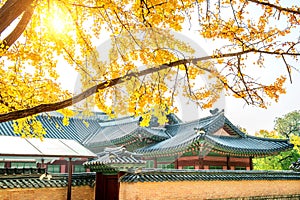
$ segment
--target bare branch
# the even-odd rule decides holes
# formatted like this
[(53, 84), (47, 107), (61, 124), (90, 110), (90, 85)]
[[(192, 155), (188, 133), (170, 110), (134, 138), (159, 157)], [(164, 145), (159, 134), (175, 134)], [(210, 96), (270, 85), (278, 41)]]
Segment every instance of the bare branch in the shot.
[(289, 66), (283, 54), (282, 57), (282, 58), (286, 66), (289, 76), (290, 83), (292, 83), (291, 71)]
[(285, 11), (290, 13), (299, 15), (300, 14), (300, 10), (299, 9), (297, 10), (289, 8), (282, 7), (268, 2), (264, 2), (260, 0), (247, 0), (250, 2), (256, 3), (262, 5), (268, 6), (276, 9), (280, 11)]
[(100, 9), (104, 8), (104, 5), (98, 6), (93, 6), (81, 4), (72, 3), (71, 5), (77, 7), (81, 7), (91, 9)]

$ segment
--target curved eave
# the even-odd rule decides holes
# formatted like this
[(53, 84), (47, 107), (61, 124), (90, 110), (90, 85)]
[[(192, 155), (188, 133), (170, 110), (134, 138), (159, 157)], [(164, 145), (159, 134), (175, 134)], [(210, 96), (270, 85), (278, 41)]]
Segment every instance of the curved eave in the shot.
[[(217, 138), (210, 136), (205, 136), (205, 142), (211, 149), (214, 152), (226, 155), (228, 155), (246, 157), (263, 157), (272, 155), (276, 155), (282, 151), (286, 151), (292, 149), (293, 145), (289, 143), (288, 142), (287, 140), (263, 139), (255, 137), (239, 138), (230, 138), (231, 140), (230, 142), (226, 141), (226, 137), (223, 137), (224, 142), (222, 142), (222, 138), (221, 137)], [(236, 145), (242, 140), (244, 140), (244, 142), (242, 146)], [(255, 148), (258, 146), (257, 144), (265, 146), (265, 148), (261, 147), (262, 148)], [(245, 144), (246, 139), (247, 140), (247, 144)], [(248, 140), (248, 138), (250, 139), (252, 140)]]
[(143, 154), (144, 157), (153, 157), (151, 156), (160, 157), (169, 156), (180, 155), (184, 153), (189, 151), (192, 148), (197, 148), (199, 145), (201, 141), (200, 136), (195, 135), (195, 137), (176, 145), (165, 148), (165, 147), (151, 149), (151, 147), (156, 146), (157, 144), (139, 149), (138, 149), (134, 152), (138, 153)]
[(83, 163), (83, 165), (87, 167), (94, 166), (115, 166), (113, 167), (120, 165), (120, 166), (123, 165), (134, 165), (132, 166), (138, 165), (142, 165), (142, 166), (146, 164), (146, 161), (135, 161), (131, 159), (126, 159), (128, 160), (122, 160), (122, 162), (118, 161), (115, 161), (103, 162), (95, 160), (96, 161), (91, 161)]
[(109, 173), (115, 173), (119, 171), (127, 171), (131, 169), (145, 167), (146, 163), (146, 161), (141, 160), (137, 160), (133, 158), (128, 157), (126, 158), (118, 158), (114, 160), (105, 161), (101, 161), (97, 160), (93, 161), (85, 162), (83, 165), (87, 168), (91, 169), (91, 171)]

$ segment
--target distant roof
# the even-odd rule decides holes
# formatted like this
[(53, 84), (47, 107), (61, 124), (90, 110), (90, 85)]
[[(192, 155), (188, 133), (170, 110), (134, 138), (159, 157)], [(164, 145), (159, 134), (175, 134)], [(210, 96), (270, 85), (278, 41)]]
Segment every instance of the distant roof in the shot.
[(99, 123), (101, 127), (98, 130), (96, 134), (95, 134), (87, 140), (85, 140), (83, 144), (94, 151), (101, 151), (105, 147), (117, 145), (127, 145), (133, 142), (138, 141), (141, 139), (147, 139), (153, 141), (159, 142), (169, 138), (169, 135), (166, 133), (164, 128), (154, 127), (139, 127), (139, 118), (127, 117), (126, 118), (122, 118)]
[(112, 148), (107, 148), (102, 152), (98, 154), (98, 158), (94, 160), (85, 162), (86, 163), (82, 164), (89, 168), (93, 171), (109, 172), (118, 171), (131, 171), (136, 169), (137, 168), (143, 167), (146, 165), (146, 161), (142, 160), (142, 156), (143, 155), (134, 153), (127, 151), (125, 147), (116, 147)]
[(79, 143), (73, 140), (59, 139), (52, 139), (46, 138), (42, 141), (36, 138), (25, 138), (10, 136), (0, 136), (0, 156), (12, 156), (45, 157), (64, 157), (83, 158), (81, 157), (88, 158), (92, 158), (97, 156), (93, 153), (87, 149)]

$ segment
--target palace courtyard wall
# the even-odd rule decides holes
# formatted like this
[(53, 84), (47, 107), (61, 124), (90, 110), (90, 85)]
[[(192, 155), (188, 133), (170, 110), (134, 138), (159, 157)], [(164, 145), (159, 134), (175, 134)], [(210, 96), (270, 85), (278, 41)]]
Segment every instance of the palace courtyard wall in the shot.
[[(50, 188), (22, 188), (4, 189), (0, 189), (0, 199), (3, 200), (66, 200), (67, 198), (67, 187), (52, 187)], [(72, 189), (72, 200), (94, 200), (94, 187), (86, 186), (73, 186)]]
[(120, 187), (119, 198), (121, 200), (172, 200), (188, 200), (211, 199), (238, 198), (243, 198), (247, 199), (251, 198), (258, 199), (272, 198), (279, 199), (300, 199), (300, 180), (276, 180), (266, 181), (262, 180), (248, 181), (244, 180), (242, 181), (187, 181), (165, 182), (147, 182), (125, 183), (121, 183)]

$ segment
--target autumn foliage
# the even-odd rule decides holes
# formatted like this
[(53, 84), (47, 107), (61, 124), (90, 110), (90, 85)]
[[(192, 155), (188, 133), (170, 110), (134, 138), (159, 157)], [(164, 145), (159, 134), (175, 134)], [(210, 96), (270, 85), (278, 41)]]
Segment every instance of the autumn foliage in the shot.
[[(44, 133), (42, 125), (34, 119), (37, 113), (62, 109), (84, 100), (89, 106), (96, 105), (112, 117), (119, 114), (134, 115), (144, 115), (142, 125), (147, 125), (152, 114), (157, 116), (161, 124), (167, 122), (166, 114), (177, 110), (174, 100), (179, 91), (178, 87), (182, 88), (185, 96), (202, 108), (210, 108), (218, 99), (222, 90), (227, 94), (243, 99), (246, 103), (266, 108), (271, 100), (277, 101), (280, 95), (285, 93), (284, 84), (286, 80), (292, 81), (292, 72), (299, 70), (299, 32), (300, 16), (299, 5), (277, 0), (202, 0), (198, 1), (188, 0), (140, 0), (136, 1), (126, 0), (95, 1), (91, 0), (76, 1), (64, 0), (9, 0), (0, 2), (0, 31), (1, 35), (0, 52), (0, 122), (16, 119), (15, 128), (16, 132), (30, 136), (35, 131), (40, 138)], [(208, 55), (193, 55), (196, 49), (172, 36), (172, 31), (180, 31), (192, 28), (200, 36), (219, 45)], [(58, 81), (59, 76), (57, 69), (62, 59), (82, 76), (82, 92), (75, 96), (69, 91), (64, 91)], [(251, 71), (260, 70), (271, 64), (276, 68), (286, 68), (286, 74), (280, 74), (272, 81), (256, 78)], [(100, 60), (101, 50), (96, 49), (95, 41), (101, 40), (104, 35), (110, 35), (113, 41), (108, 60)], [(197, 79), (204, 74), (213, 78), (213, 84), (201, 88), (197, 87)], [(171, 80), (176, 83), (172, 88), (166, 84)], [(140, 68), (141, 63), (146, 67)]]

